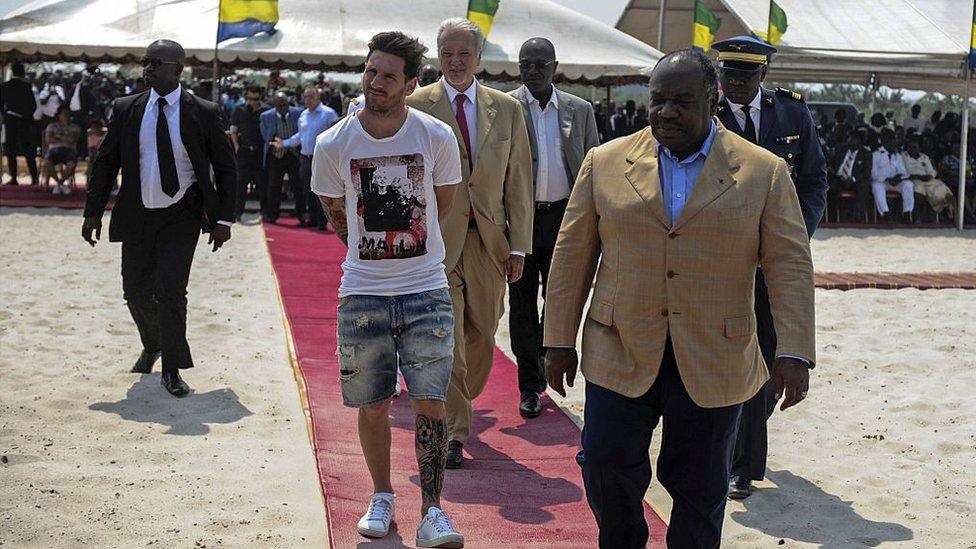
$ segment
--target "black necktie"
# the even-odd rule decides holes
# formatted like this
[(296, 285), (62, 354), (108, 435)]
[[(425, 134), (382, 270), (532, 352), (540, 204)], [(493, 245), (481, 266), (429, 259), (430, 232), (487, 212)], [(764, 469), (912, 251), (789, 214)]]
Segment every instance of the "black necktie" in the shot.
[(745, 116), (744, 137), (750, 142), (754, 144), (757, 143), (755, 126), (750, 114), (751, 107), (748, 105), (744, 105), (741, 109)]
[(176, 169), (174, 154), (170, 137), (168, 123), (164, 111), (167, 101), (161, 96), (158, 100), (156, 135), (157, 156), (162, 189), (165, 194), (171, 197), (176, 195), (180, 187)]

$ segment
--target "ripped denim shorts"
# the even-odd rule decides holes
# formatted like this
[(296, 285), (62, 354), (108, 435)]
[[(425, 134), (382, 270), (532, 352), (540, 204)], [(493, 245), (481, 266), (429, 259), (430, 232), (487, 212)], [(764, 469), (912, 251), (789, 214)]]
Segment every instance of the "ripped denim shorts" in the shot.
[(452, 301), (448, 290), (444, 288), (413, 294), (393, 296), (350, 295), (340, 298), (338, 310), (338, 353), (343, 404), (357, 408), (379, 403), (395, 395), (398, 366), (404, 377), (410, 398), (445, 401), (453, 364), (454, 328)]

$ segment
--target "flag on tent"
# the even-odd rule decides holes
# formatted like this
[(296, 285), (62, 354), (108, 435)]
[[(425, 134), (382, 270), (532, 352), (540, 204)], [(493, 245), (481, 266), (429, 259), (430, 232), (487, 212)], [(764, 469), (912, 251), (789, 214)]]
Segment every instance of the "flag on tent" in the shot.
[(766, 41), (772, 45), (778, 45), (787, 29), (787, 17), (785, 11), (773, 0), (771, 0), (769, 14)]
[(693, 47), (705, 51), (709, 50), (714, 39), (717, 31), (721, 24), (721, 19), (717, 17), (701, 2), (696, 0), (694, 10), (693, 33)]
[(976, 69), (976, 4), (974, 4), (973, 19), (971, 33), (970, 45), (969, 58), (969, 67), (971, 70)]
[(469, 0), (467, 14), (467, 19), (478, 25), (481, 29), (484, 36), (488, 37), (494, 18), (499, 6), (500, 0)]
[(219, 19), (217, 39), (218, 43), (231, 38), (246, 38), (262, 32), (273, 33), (279, 18), (278, 11), (278, 0), (219, 0)]

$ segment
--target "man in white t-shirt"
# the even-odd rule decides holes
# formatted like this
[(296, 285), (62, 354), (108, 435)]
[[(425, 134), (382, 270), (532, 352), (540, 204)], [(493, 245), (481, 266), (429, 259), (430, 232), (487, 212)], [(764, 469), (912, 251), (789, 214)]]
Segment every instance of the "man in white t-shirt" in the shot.
[(459, 148), (452, 129), (431, 116), (406, 107), (406, 98), (417, 85), (417, 73), (427, 49), (416, 39), (399, 32), (383, 32), (371, 38), (363, 76), (366, 107), (344, 119), (318, 137), (313, 153), (311, 190), (317, 194), (338, 236), (348, 247), (339, 291), (338, 326), (339, 375), (344, 405), (358, 408), (359, 438), (374, 487), (367, 511), (358, 523), (358, 531), (366, 537), (384, 537), (395, 519), (393, 490), (390, 477), (390, 401), (396, 393), (397, 365), (404, 375), (416, 415), (415, 442), (422, 496), (421, 516), (415, 543), (420, 547), (463, 547), (463, 539), (439, 505), (447, 450), (445, 400), (453, 363), (454, 331), (453, 307), (444, 266), (445, 248), (438, 221), (447, 215), (462, 175)]

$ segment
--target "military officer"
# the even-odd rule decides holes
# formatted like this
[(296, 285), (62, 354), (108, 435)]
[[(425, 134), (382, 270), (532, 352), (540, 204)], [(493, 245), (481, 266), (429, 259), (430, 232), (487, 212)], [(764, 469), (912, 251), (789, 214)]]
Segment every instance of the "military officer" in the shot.
[[(718, 53), (719, 74), (723, 95), (719, 102), (717, 116), (725, 127), (782, 158), (790, 166), (808, 235), (812, 235), (825, 210), (827, 185), (825, 160), (813, 120), (801, 94), (781, 88), (772, 91), (762, 87), (771, 58), (776, 48), (751, 36), (738, 36), (713, 43), (713, 47)], [(772, 413), (776, 402), (773, 388), (768, 384), (743, 406), (733, 458), (729, 495), (732, 499), (744, 499), (752, 493), (752, 481), (763, 480), (766, 466), (767, 446), (766, 422)], [(766, 286), (761, 269), (757, 273), (755, 303), (759, 344), (767, 366), (773, 364), (777, 341), (770, 310)]]

